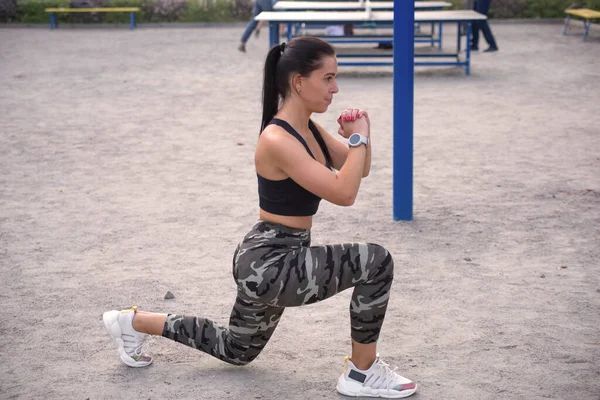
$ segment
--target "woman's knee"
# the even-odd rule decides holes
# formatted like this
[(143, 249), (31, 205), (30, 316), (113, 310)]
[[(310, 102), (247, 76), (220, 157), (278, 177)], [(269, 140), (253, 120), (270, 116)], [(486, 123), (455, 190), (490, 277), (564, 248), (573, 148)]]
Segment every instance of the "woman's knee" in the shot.
[(258, 352), (250, 354), (246, 354), (240, 357), (238, 366), (245, 366), (249, 364), (255, 360), (258, 356), (260, 353), (260, 351), (258, 351)]
[(228, 363), (233, 365), (242, 367), (247, 365), (251, 363), (256, 357), (247, 358), (243, 357), (239, 358), (231, 359), (226, 359), (222, 360)]
[(256, 359), (261, 352), (263, 347), (258, 348), (256, 347), (249, 347), (244, 345), (240, 345), (229, 339), (225, 346), (225, 352), (219, 358), (224, 361), (230, 364), (238, 366), (245, 366), (249, 364)]
[(372, 259), (376, 263), (377, 267), (377, 271), (378, 275), (387, 275), (393, 278), (394, 272), (394, 263), (393, 258), (391, 254), (387, 249), (382, 246), (377, 244), (369, 243), (369, 249), (373, 256)]

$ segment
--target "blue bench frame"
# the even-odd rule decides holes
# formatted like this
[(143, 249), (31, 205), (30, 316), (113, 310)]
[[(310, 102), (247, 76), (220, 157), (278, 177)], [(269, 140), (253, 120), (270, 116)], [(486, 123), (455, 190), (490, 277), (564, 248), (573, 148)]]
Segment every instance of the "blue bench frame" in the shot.
[[(420, 34), (420, 23), (416, 21), (415, 25), (416, 31), (414, 43), (430, 43), (431, 46), (438, 45), (438, 50), (442, 50), (443, 30), (443, 23), (438, 23), (438, 34), (436, 39), (435, 30), (435, 23), (431, 21), (431, 32), (428, 34)], [(349, 42), (358, 43), (369, 43), (374, 41), (354, 40), (349, 36), (339, 36), (326, 40), (330, 43), (345, 43)], [(299, 24), (287, 24), (287, 40), (290, 41), (293, 37), (297, 36), (300, 29)], [(295, 8), (289, 11), (342, 11), (338, 8), (318, 8), (318, 10), (308, 7), (306, 8)], [(421, 11), (435, 11), (444, 10), (446, 7), (432, 6), (420, 7), (414, 10)], [(325, 29), (324, 25), (320, 23), (305, 23), (305, 27), (309, 27), (313, 29)], [(378, 24), (372, 22), (373, 28), (393, 28), (393, 23)], [(392, 43), (392, 39), (393, 35), (389, 35), (386, 39), (376, 41), (379, 43)], [(393, 8), (384, 7), (376, 10), (381, 11), (393, 11)], [(283, 12), (288, 11), (285, 9), (275, 9), (272, 11)], [(359, 11), (364, 9), (364, 7), (357, 7), (355, 11)], [(365, 28), (366, 23), (363, 20), (361, 28)], [(312, 35), (310, 36), (316, 36), (325, 40), (324, 36)], [(349, 12), (349, 9), (344, 10)]]
[[(435, 59), (444, 58), (456, 59), (451, 61), (415, 61), (414, 66), (453, 66), (464, 67), (466, 75), (470, 76), (470, 68), (471, 52), (469, 44), (471, 39), (472, 29), (471, 27), (473, 20), (457, 19), (449, 18), (443, 21), (435, 20), (427, 20), (427, 18), (422, 18), (414, 22), (425, 23), (457, 23), (457, 48), (456, 53), (414, 53), (415, 58)], [(279, 20), (273, 19), (269, 21), (269, 48), (280, 43), (279, 24), (288, 24), (288, 26), (295, 24), (305, 23), (305, 21), (299, 21)], [(338, 66), (394, 66), (393, 61), (351, 61), (339, 60)], [(389, 58), (393, 57), (393, 52), (378, 54), (343, 53), (337, 54), (338, 59), (357, 58)], [(338, 19), (331, 21), (319, 21), (319, 24), (359, 24), (364, 23), (364, 20), (348, 19), (349, 20)], [(461, 31), (460, 26), (466, 24), (466, 40), (465, 59), (461, 61)], [(393, 21), (376, 21), (388, 24), (393, 24)], [(288, 30), (288, 40), (290, 40), (290, 34)], [(285, 11), (280, 14), (285, 15)]]
[(77, 12), (78, 13), (87, 13), (116, 12), (129, 12), (130, 15), (129, 20), (129, 28), (134, 31), (136, 23), (135, 13), (139, 11), (121, 11), (115, 9), (122, 8), (128, 9), (131, 8), (138, 8), (136, 7), (104, 7), (106, 8), (98, 7), (90, 7), (89, 9), (85, 8), (81, 8), (77, 9), (79, 11), (72, 11), (72, 8), (47, 8), (45, 11), (49, 13), (50, 21), (50, 29), (52, 30), (58, 28), (56, 13), (58, 12), (69, 13)]

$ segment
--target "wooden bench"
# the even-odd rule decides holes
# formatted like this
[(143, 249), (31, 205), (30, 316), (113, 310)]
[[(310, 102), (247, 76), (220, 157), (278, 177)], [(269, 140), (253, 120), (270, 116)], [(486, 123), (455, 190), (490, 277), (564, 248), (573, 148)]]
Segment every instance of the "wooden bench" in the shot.
[(567, 34), (568, 27), (572, 16), (578, 17), (584, 19), (584, 28), (583, 41), (585, 41), (588, 35), (592, 20), (600, 19), (600, 12), (595, 10), (587, 9), (568, 9), (564, 11), (567, 15), (565, 26), (563, 30), (563, 35)]
[(135, 7), (119, 7), (117, 8), (46, 8), (44, 12), (50, 13), (50, 28), (52, 29), (57, 28), (57, 24), (56, 13), (89, 13), (112, 12), (130, 12), (130, 29), (135, 29), (135, 12), (139, 12), (141, 8)]

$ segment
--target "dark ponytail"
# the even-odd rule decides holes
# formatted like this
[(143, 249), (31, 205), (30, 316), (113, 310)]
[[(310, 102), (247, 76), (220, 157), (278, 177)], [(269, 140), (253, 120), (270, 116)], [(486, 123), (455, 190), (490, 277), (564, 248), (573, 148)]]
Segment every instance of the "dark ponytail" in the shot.
[(263, 113), (261, 127), (261, 133), (278, 111), (279, 103), (279, 92), (276, 80), (276, 74), (277, 66), (282, 54), (282, 50), (285, 46), (285, 44), (273, 46), (268, 53), (265, 64), (264, 70), (263, 93)]
[(272, 47), (269, 51), (265, 62), (263, 88), (263, 111), (261, 127), (261, 133), (276, 114), (279, 108), (280, 98), (283, 99), (290, 94), (289, 79), (291, 74), (298, 73), (303, 76), (309, 76), (311, 72), (321, 67), (323, 56), (335, 56), (335, 51), (331, 45), (319, 39), (308, 36), (303, 36), (294, 39), (287, 44), (283, 43)]

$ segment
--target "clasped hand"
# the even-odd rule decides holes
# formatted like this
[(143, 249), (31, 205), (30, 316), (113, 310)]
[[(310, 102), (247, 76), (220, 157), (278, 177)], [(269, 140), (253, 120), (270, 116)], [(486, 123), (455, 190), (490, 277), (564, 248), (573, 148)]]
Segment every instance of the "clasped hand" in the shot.
[(338, 132), (341, 136), (347, 139), (354, 133), (358, 133), (366, 137), (370, 137), (370, 122), (368, 114), (366, 111), (358, 108), (348, 108), (341, 113), (337, 120), (339, 125)]

